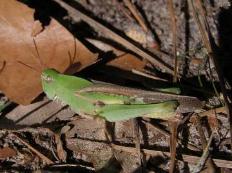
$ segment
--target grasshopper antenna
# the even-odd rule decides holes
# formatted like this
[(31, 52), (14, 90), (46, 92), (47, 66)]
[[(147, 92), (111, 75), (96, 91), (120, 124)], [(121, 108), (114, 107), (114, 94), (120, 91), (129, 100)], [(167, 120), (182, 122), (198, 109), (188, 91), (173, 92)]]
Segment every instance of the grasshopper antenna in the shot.
[(33, 67), (20, 61), (16, 61), (16, 62), (25, 66), (39, 73), (41, 72), (39, 71)]
[(74, 63), (74, 61), (77, 55), (77, 47), (75, 37), (74, 40), (74, 52), (72, 56), (70, 51), (68, 51), (69, 59), (69, 66), (72, 66)]
[(2, 62), (1, 60), (2, 66), (0, 69), (0, 73), (3, 72), (3, 71), (6, 66), (7, 65), (11, 65), (17, 63), (18, 63), (27, 67), (39, 73), (41, 72), (39, 71), (33, 67), (21, 61), (16, 60), (15, 62), (11, 62), (7, 61), (7, 63), (4, 59)]
[(47, 68), (45, 64), (45, 62), (44, 64), (41, 57), (40, 57), (38, 49), (35, 38), (33, 36), (33, 41), (35, 48), (37, 56), (37, 60), (38, 59), (42, 70)]

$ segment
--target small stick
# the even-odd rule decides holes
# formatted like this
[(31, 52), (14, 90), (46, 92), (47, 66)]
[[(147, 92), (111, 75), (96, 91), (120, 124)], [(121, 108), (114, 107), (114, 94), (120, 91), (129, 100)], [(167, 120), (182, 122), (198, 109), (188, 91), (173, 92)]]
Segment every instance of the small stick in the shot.
[(18, 136), (16, 134), (12, 133), (10, 134), (12, 135), (18, 139), (21, 143), (27, 147), (33, 152), (40, 158), (46, 162), (48, 164), (54, 164), (54, 162), (44, 155), (34, 148), (29, 144), (27, 143)]
[(130, 14), (129, 15), (130, 12), (125, 8), (124, 8), (120, 2), (117, 1), (119, 0), (113, 0), (114, 4), (116, 4), (116, 5), (119, 9), (120, 10), (121, 10), (130, 21), (134, 21), (134, 20)]
[[(207, 144), (202, 155), (199, 160), (197, 164), (194, 168), (192, 172), (195, 173), (197, 173), (201, 171), (209, 155), (209, 148), (213, 140), (214, 134), (214, 132), (212, 132)], [(216, 171), (215, 170), (214, 168), (214, 170), (210, 170), (211, 173)]]
[(199, 113), (197, 114), (201, 117), (205, 117), (208, 116), (209, 117), (215, 114), (216, 112), (216, 114), (221, 113), (226, 113), (226, 109), (224, 106), (222, 107), (211, 109), (210, 110)]
[(49, 166), (55, 168), (70, 167), (75, 167), (73, 168), (78, 167), (79, 167), (87, 169), (90, 171), (94, 171), (96, 170), (92, 167), (79, 164), (56, 164)]
[(145, 73), (141, 71), (135, 70), (137, 69), (132, 69), (132, 71), (131, 69), (132, 73), (145, 77), (152, 79), (161, 81), (168, 82), (168, 80), (163, 79), (152, 75), (147, 73)]
[(56, 144), (57, 156), (59, 157), (59, 161), (65, 162), (67, 159), (67, 154), (65, 150), (64, 149), (63, 144), (61, 138), (61, 134), (56, 134), (55, 132), (54, 137), (54, 139)]
[(148, 28), (143, 18), (139, 12), (138, 11), (135, 5), (129, 0), (123, 0), (124, 3), (128, 8), (131, 12), (133, 16), (134, 16), (137, 21), (141, 26), (146, 33), (148, 32)]
[[(209, 156), (209, 152), (207, 155), (208, 150), (207, 147), (208, 144), (210, 145), (211, 143), (210, 139), (209, 141), (207, 145), (207, 141), (200, 121), (200, 117), (196, 116), (195, 120), (197, 127), (198, 132), (200, 136), (200, 138), (202, 142), (202, 148), (204, 151), (202, 157), (198, 163), (197, 165), (200, 170), (204, 165), (205, 162), (207, 158), (209, 159), (207, 161), (206, 163), (210, 170), (210, 172), (214, 173), (214, 172), (216, 173), (216, 170), (215, 165), (211, 157), (210, 157), (208, 158), (208, 154)], [(213, 132), (211, 135), (212, 139), (213, 137)], [(194, 168), (197, 169), (197, 167)], [(204, 160), (204, 164), (203, 162)]]
[(138, 171), (142, 173), (143, 171), (142, 172), (143, 168), (143, 159), (142, 161), (143, 157), (142, 158), (141, 153), (140, 138), (140, 134), (139, 130), (138, 119), (136, 118), (134, 119), (132, 119), (134, 130), (134, 135), (135, 139), (134, 137), (135, 147), (136, 147), (139, 160), (139, 166), (140, 168), (139, 167), (140, 170)]
[(173, 45), (173, 49), (174, 63), (174, 67), (173, 82), (177, 82), (177, 74), (178, 68), (177, 53), (177, 33), (176, 18), (173, 2), (173, 0), (168, 0), (168, 6), (171, 18), (172, 33), (173, 39), (172, 38)]
[[(203, 2), (200, 0), (196, 0), (196, 5), (198, 6), (199, 10), (199, 14), (201, 14), (201, 18), (202, 17), (205, 24), (207, 23), (206, 13), (207, 15), (205, 8), (203, 6)], [(207, 25), (205, 28), (207, 31), (208, 32), (209, 32), (209, 28)]]
[(179, 124), (179, 120), (175, 119), (174, 120), (170, 120), (169, 123), (171, 131), (170, 144), (171, 161), (171, 165), (169, 171), (169, 173), (174, 173), (175, 171), (176, 154), (177, 140), (177, 132), (178, 134), (177, 129)]

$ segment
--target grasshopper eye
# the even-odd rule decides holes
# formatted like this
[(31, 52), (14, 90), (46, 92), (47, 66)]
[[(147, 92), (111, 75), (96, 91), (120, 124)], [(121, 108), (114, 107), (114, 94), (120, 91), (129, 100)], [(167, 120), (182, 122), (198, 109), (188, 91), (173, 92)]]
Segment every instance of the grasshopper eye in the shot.
[(52, 77), (48, 75), (42, 74), (41, 76), (42, 80), (43, 80), (49, 83), (53, 81), (53, 78)]

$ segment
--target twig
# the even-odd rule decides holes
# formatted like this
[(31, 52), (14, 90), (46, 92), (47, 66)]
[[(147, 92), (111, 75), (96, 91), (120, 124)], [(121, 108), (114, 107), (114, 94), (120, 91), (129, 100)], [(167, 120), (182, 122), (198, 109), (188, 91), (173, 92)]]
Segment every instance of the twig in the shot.
[(50, 142), (51, 150), (52, 153), (54, 158), (57, 160), (55, 161), (59, 161), (60, 160), (54, 150), (53, 143), (52, 139)]
[(48, 164), (54, 164), (54, 162), (44, 155), (34, 148), (29, 144), (20, 138), (20, 137), (13, 133), (11, 133), (11, 135), (17, 138), (21, 143), (27, 147), (33, 152), (40, 158), (46, 162)]
[(49, 166), (52, 167), (58, 168), (67, 167), (79, 167), (87, 169), (91, 171), (95, 171), (96, 170), (92, 167), (79, 164), (56, 164)]
[(169, 169), (169, 173), (174, 173), (175, 171), (176, 156), (177, 138), (177, 132), (178, 134), (177, 129), (178, 129), (179, 121), (178, 119), (173, 119), (175, 120), (170, 120), (169, 123), (171, 131), (170, 144), (171, 161), (171, 165)]
[(54, 138), (56, 145), (57, 154), (59, 158), (59, 161), (64, 162), (67, 160), (67, 154), (63, 147), (62, 140), (61, 141), (61, 136), (60, 134), (56, 134), (55, 132), (54, 137)]
[(117, 42), (129, 49), (140, 56), (146, 59), (150, 62), (155, 66), (157, 66), (161, 69), (166, 70), (166, 72), (171, 73), (173, 73), (173, 68), (164, 62), (159, 58), (158, 57), (162, 56), (168, 56), (163, 53), (157, 50), (153, 50), (153, 52), (157, 57), (157, 58), (156, 59), (148, 53), (143, 50), (137, 46), (131, 43), (122, 37), (106, 27), (100, 23), (96, 21), (90, 17), (86, 15), (77, 9), (74, 8), (61, 0), (52, 0), (56, 2), (57, 2), (60, 6), (67, 10), (69, 14), (73, 19), (74, 20), (78, 20), (78, 22), (80, 18), (91, 26), (99, 30), (107, 36)]
[(86, 38), (86, 40), (92, 44), (97, 48), (105, 52), (107, 52), (111, 51), (118, 57), (120, 57), (127, 54), (126, 52), (125, 54), (125, 52), (118, 49), (109, 44), (106, 43), (100, 40), (90, 38)]
[(172, 40), (173, 44), (173, 49), (174, 63), (174, 67), (173, 82), (177, 82), (178, 65), (177, 56), (177, 33), (176, 18), (174, 10), (173, 0), (168, 0), (168, 8), (170, 13), (171, 19), (172, 32), (173, 38)]
[(210, 32), (209, 29), (209, 25), (208, 27), (206, 15), (207, 14), (205, 8), (203, 6), (203, 2), (200, 0), (196, 0), (196, 3), (199, 9), (199, 15), (200, 13), (203, 20), (204, 24), (206, 24), (205, 29), (208, 31), (206, 32)]
[(148, 78), (161, 81), (168, 82), (167, 80), (160, 78), (156, 76), (154, 76), (150, 74), (140, 71), (139, 71), (135, 69), (130, 70), (132, 71), (132, 73), (142, 76)]
[[(228, 95), (225, 86), (226, 81), (224, 77), (221, 69), (217, 61), (217, 56), (214, 51), (213, 53), (212, 45), (213, 45), (212, 41), (213, 39), (210, 33), (210, 30), (206, 17), (202, 17), (204, 18), (204, 26), (206, 27), (203, 27), (203, 25), (197, 15), (197, 13), (193, 3), (193, 0), (188, 0), (189, 3), (193, 10), (193, 15), (196, 22), (199, 28), (202, 38), (202, 40), (207, 50), (209, 57), (213, 60), (217, 74), (219, 79), (219, 83), (221, 88), (225, 103), (226, 110), (230, 124), (230, 128), (231, 146), (232, 149), (232, 109), (231, 104), (227, 97), (228, 97)], [(202, 14), (203, 16), (205, 15), (203, 14)]]
[(143, 171), (142, 172), (143, 168), (143, 159), (142, 161), (143, 157), (142, 158), (141, 153), (140, 138), (140, 134), (139, 130), (138, 119), (136, 118), (134, 119), (132, 119), (134, 130), (133, 129), (134, 133), (134, 137), (135, 147), (136, 147), (139, 160), (139, 165), (138, 165), (140, 168), (139, 172), (140, 172), (142, 173)]
[(194, 19), (198, 26), (202, 37), (202, 40), (208, 52), (209, 56), (211, 56), (212, 51), (211, 44), (210, 44), (207, 32), (205, 32), (205, 28), (202, 24), (198, 16), (192, 0), (188, 0), (191, 8), (192, 8), (193, 12), (193, 15)]
[(221, 113), (226, 113), (226, 111), (225, 107), (220, 107), (218, 108), (210, 109), (210, 110), (199, 113), (197, 114), (201, 117), (205, 117), (208, 116), (209, 117), (216, 113), (216, 114)]
[[(212, 133), (205, 148), (204, 147), (204, 151), (197, 164), (194, 168), (192, 172), (195, 173), (197, 173), (201, 171), (209, 155), (209, 148), (212, 142), (214, 136), (214, 132), (212, 132)], [(214, 171), (212, 170), (209, 172), (213, 173), (211, 172), (215, 172), (215, 169)]]
[(121, 3), (117, 0), (113, 0), (114, 4), (116, 4), (116, 5), (119, 9), (120, 10), (121, 10), (130, 21), (134, 21), (134, 19), (130, 14), (130, 13), (127, 9), (123, 7)]
[(141, 26), (146, 33), (148, 32), (148, 28), (143, 18), (139, 12), (138, 11), (135, 5), (129, 0), (123, 0), (124, 3), (128, 8), (131, 12), (132, 14)]
[[(195, 122), (197, 126), (197, 128), (202, 144), (202, 148), (204, 151), (202, 157), (198, 163), (197, 166), (199, 166), (194, 168), (197, 169), (201, 169), (204, 165), (207, 158), (208, 158), (206, 163), (210, 170), (210, 172), (214, 173), (214, 172), (216, 173), (216, 170), (215, 165), (211, 157), (209, 157), (209, 159), (208, 157), (209, 153), (207, 153), (208, 149), (207, 150), (207, 146), (211, 144), (211, 143), (210, 139), (207, 145), (207, 141), (204, 133), (204, 131), (201, 124), (200, 117), (196, 116), (195, 117)], [(212, 139), (213, 137), (213, 132), (211, 135)]]

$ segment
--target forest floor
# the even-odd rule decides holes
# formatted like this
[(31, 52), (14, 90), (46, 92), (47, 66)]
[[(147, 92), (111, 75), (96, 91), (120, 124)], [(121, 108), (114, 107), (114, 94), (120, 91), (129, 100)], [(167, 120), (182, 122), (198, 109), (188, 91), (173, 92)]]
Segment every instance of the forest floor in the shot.
[[(22, 0), (15, 2), (11, 0), (7, 2), (1, 1), (0, 11), (4, 6), (9, 9), (0, 13), (0, 26), (5, 26), (4, 19), (16, 29), (8, 32), (0, 28), (0, 52), (0, 62), (4, 61), (0, 74), (1, 106), (4, 107), (0, 112), (0, 170), (10, 172), (116, 172), (134, 173), (141, 172), (179, 172), (183, 173), (194, 172), (232, 172), (231, 127), (230, 116), (227, 109), (231, 110), (231, 84), (232, 70), (230, 70), (232, 63), (230, 59), (232, 55), (232, 3), (226, 0), (214, 1), (170, 0), (166, 1), (160, 0), (69, 0), (62, 5), (62, 0), (53, 0), (46, 2), (42, 2)], [(40, 76), (33, 72), (29, 73), (31, 66), (20, 70), (26, 63), (34, 64), (30, 54), (39, 55), (45, 63), (64, 72), (69, 65), (61, 57), (68, 57), (73, 51), (79, 69), (67, 73), (88, 79), (97, 83), (109, 83), (151, 91), (161, 87), (180, 87), (182, 95), (197, 97), (204, 106), (200, 110), (192, 111), (179, 115), (168, 121), (160, 119), (138, 118), (110, 123), (100, 119), (92, 119), (80, 116), (68, 107), (58, 102), (49, 100), (41, 89)], [(32, 35), (36, 36), (25, 44), (19, 41), (19, 37), (27, 41), (28, 34), (26, 22), (30, 18), (34, 22)], [(4, 57), (10, 59), (13, 55), (21, 64), (13, 67), (5, 65)], [(74, 39), (78, 40), (74, 46), (78, 50), (67, 51), (66, 49)], [(14, 15), (15, 6), (25, 9), (21, 16)], [(16, 25), (14, 21), (22, 20), (21, 25)], [(37, 25), (36, 21), (40, 21), (41, 25)], [(34, 49), (29, 51), (26, 46)], [(12, 41), (2, 41), (7, 38)], [(14, 89), (20, 85), (19, 90)], [(33, 10), (31, 14), (26, 12)]]

